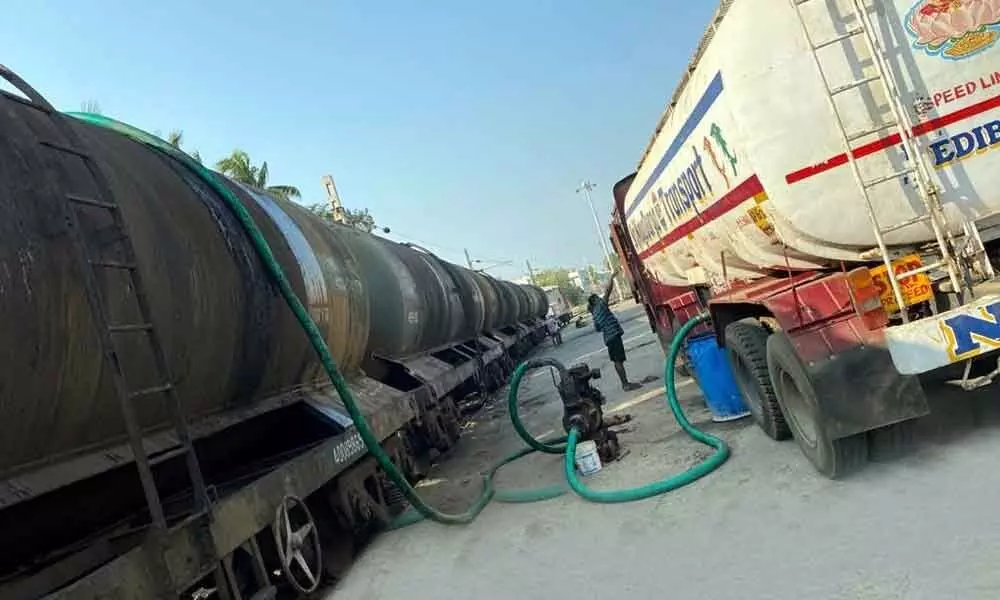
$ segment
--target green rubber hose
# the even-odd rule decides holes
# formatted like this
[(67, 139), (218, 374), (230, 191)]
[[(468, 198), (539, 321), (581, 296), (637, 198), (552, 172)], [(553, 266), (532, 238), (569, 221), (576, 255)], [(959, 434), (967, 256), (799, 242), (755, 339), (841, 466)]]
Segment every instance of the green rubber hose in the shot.
[(518, 404), (518, 392), (522, 379), (527, 372), (535, 368), (551, 367), (564, 370), (564, 366), (552, 359), (542, 360), (532, 360), (519, 364), (512, 375), (508, 390), (508, 411), (513, 427), (520, 438), (533, 450), (551, 454), (562, 454), (566, 451), (565, 437), (549, 441), (536, 440), (527, 430), (519, 415)]
[(66, 113), (70, 116), (90, 124), (113, 130), (162, 153), (183, 164), (203, 180), (213, 191), (221, 196), (242, 227), (267, 272), (308, 337), (329, 379), (345, 406), (365, 446), (391, 481), (396, 485), (414, 508), (425, 517), (443, 524), (466, 524), (472, 522), (495, 495), (491, 479), (484, 477), (482, 492), (466, 511), (456, 514), (448, 514), (435, 509), (424, 502), (381, 446), (375, 434), (368, 424), (338, 368), (320, 331), (297, 296), (263, 235), (250, 214), (236, 195), (223, 183), (218, 175), (183, 152), (155, 136), (131, 126), (99, 114), (87, 113)]
[(579, 433), (575, 428), (570, 431), (566, 445), (564, 465), (566, 478), (572, 490), (586, 500), (601, 503), (622, 503), (644, 499), (682, 487), (714, 471), (728, 459), (730, 452), (727, 444), (721, 439), (699, 430), (690, 423), (680, 406), (676, 393), (674, 365), (677, 359), (684, 340), (696, 326), (708, 320), (708, 314), (701, 314), (689, 320), (673, 338), (664, 368), (665, 387), (668, 405), (676, 421), (687, 434), (697, 441), (715, 448), (715, 452), (706, 460), (677, 475), (645, 485), (627, 489), (600, 491), (591, 489), (584, 485), (577, 476), (575, 466), (575, 454)]
[[(523, 457), (536, 452), (533, 448), (525, 447), (505, 457), (491, 466), (483, 476), (485, 488), (491, 490), (492, 496), (489, 500), (502, 503), (529, 503), (549, 500), (566, 494), (569, 488), (564, 484), (532, 489), (496, 490), (493, 480), (502, 467)], [(393, 519), (387, 526), (387, 530), (396, 530), (416, 523), (425, 520), (426, 516), (417, 510), (411, 507)]]
[(538, 440), (530, 435), (520, 418), (517, 406), (517, 392), (526, 371), (549, 365), (561, 369), (562, 365), (552, 359), (531, 360), (518, 366), (513, 375), (508, 391), (508, 407), (513, 427), (528, 446), (500, 460), (484, 473), (482, 491), (465, 512), (454, 514), (444, 513), (428, 505), (416, 492), (382, 447), (366, 420), (339, 370), (321, 333), (296, 294), (260, 230), (240, 200), (222, 181), (218, 175), (175, 147), (144, 131), (102, 115), (87, 113), (65, 113), (79, 120), (115, 131), (166, 155), (189, 168), (223, 199), (242, 227), (265, 269), (307, 336), (332, 384), (347, 410), (365, 446), (387, 476), (401, 491), (412, 507), (392, 525), (400, 527), (426, 518), (442, 524), (454, 525), (471, 523), (492, 499), (502, 502), (533, 502), (553, 498), (566, 492), (564, 486), (554, 486), (538, 489), (497, 492), (492, 481), (501, 467), (533, 452), (565, 454), (566, 479), (573, 490), (587, 500), (598, 502), (626, 502), (645, 498), (681, 487), (711, 472), (728, 458), (729, 450), (722, 440), (694, 428), (686, 418), (677, 400), (673, 367), (684, 339), (696, 325), (708, 319), (707, 314), (696, 317), (684, 325), (673, 340), (665, 367), (665, 384), (669, 407), (684, 431), (693, 438), (717, 449), (709, 459), (679, 475), (641, 487), (614, 491), (593, 491), (584, 486), (575, 475), (574, 460), (578, 434), (574, 428), (566, 439)]
[[(485, 486), (493, 492), (492, 500), (501, 503), (532, 503), (551, 499), (564, 495), (569, 489), (563, 484), (531, 489), (499, 490), (494, 486), (494, 478), (502, 467), (523, 457), (536, 452), (555, 454), (564, 454), (566, 438), (565, 436), (549, 440), (538, 440), (529, 433), (519, 415), (517, 393), (522, 380), (527, 372), (536, 368), (548, 367), (561, 368), (553, 359), (535, 359), (520, 364), (513, 373), (508, 390), (508, 412), (515, 430), (527, 446), (493, 464), (484, 475)], [(418, 510), (408, 509), (398, 516), (389, 524), (388, 529), (393, 530), (408, 526), (423, 520), (424, 516)]]

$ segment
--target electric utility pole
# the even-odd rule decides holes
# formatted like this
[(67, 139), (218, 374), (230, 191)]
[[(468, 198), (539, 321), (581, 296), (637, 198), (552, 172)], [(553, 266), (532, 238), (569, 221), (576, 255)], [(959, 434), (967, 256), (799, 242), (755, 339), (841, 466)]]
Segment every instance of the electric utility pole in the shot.
[(622, 292), (621, 281), (617, 278), (613, 276), (614, 272), (613, 265), (612, 256), (606, 243), (603, 230), (596, 210), (592, 201), (591, 192), (596, 186), (588, 180), (584, 180), (576, 190), (577, 194), (583, 192), (591, 211), (594, 221), (600, 245), (603, 252), (606, 263), (606, 267), (611, 270), (611, 275), (615, 280), (615, 290), (617, 298), (622, 298)]

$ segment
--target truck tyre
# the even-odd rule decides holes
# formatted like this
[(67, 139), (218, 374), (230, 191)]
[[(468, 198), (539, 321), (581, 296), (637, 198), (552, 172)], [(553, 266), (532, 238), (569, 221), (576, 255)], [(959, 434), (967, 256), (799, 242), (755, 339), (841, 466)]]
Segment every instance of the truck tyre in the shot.
[(791, 432), (779, 405), (774, 390), (768, 368), (767, 353), (767, 341), (770, 335), (768, 331), (755, 321), (741, 321), (728, 324), (724, 334), (727, 354), (738, 386), (755, 421), (768, 436), (776, 440), (783, 440), (791, 437)]
[(824, 420), (811, 377), (797, 354), (789, 337), (784, 332), (776, 332), (769, 337), (767, 343), (767, 365), (776, 396), (787, 423), (802, 452), (820, 473), (831, 479), (842, 477), (862, 466), (868, 460), (868, 447), (866, 434), (862, 433), (838, 439), (830, 439), (825, 430)]

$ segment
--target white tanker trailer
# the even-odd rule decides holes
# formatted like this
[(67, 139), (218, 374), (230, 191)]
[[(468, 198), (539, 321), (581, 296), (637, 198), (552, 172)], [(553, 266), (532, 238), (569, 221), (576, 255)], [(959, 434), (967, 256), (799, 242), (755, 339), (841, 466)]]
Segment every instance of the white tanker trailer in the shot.
[(616, 244), (662, 338), (666, 338), (677, 321), (708, 306), (719, 341), (725, 344), (755, 420), (775, 439), (793, 435), (819, 471), (834, 477), (863, 461), (872, 438), (901, 439), (906, 422), (928, 411), (917, 374), (957, 368), (956, 381), (968, 389), (987, 384), (998, 372), (993, 350), (1000, 348), (1000, 298), (993, 268), (1000, 252), (1000, 151), (1000, 90), (1000, 0), (724, 0), (717, 11), (635, 172), (616, 185), (613, 227)]

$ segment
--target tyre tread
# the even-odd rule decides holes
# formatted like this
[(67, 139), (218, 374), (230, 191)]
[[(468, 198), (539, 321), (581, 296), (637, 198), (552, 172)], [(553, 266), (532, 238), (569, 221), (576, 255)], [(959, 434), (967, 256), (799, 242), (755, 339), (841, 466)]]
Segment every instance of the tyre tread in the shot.
[(791, 431), (785, 419), (777, 399), (768, 368), (766, 347), (769, 334), (762, 326), (744, 321), (738, 321), (728, 325), (725, 330), (726, 345), (743, 358), (759, 388), (763, 415), (763, 422), (758, 423), (768, 436), (776, 440), (783, 440), (791, 438)]
[[(808, 414), (822, 409), (803, 407), (786, 406), (792, 416), (789, 423), (800, 448), (819, 473), (830, 479), (840, 479), (860, 469), (868, 462), (869, 454), (868, 436), (864, 432), (837, 439), (830, 439), (825, 431), (822, 414)], [(768, 342), (769, 369), (776, 379), (783, 373), (790, 375), (796, 382), (799, 394), (810, 399), (806, 403), (817, 407), (819, 403), (809, 375), (796, 352), (790, 338), (783, 334), (775, 334)], [(812, 420), (815, 427), (816, 444), (810, 444), (801, 436), (802, 432), (797, 429), (801, 426), (800, 418)]]

